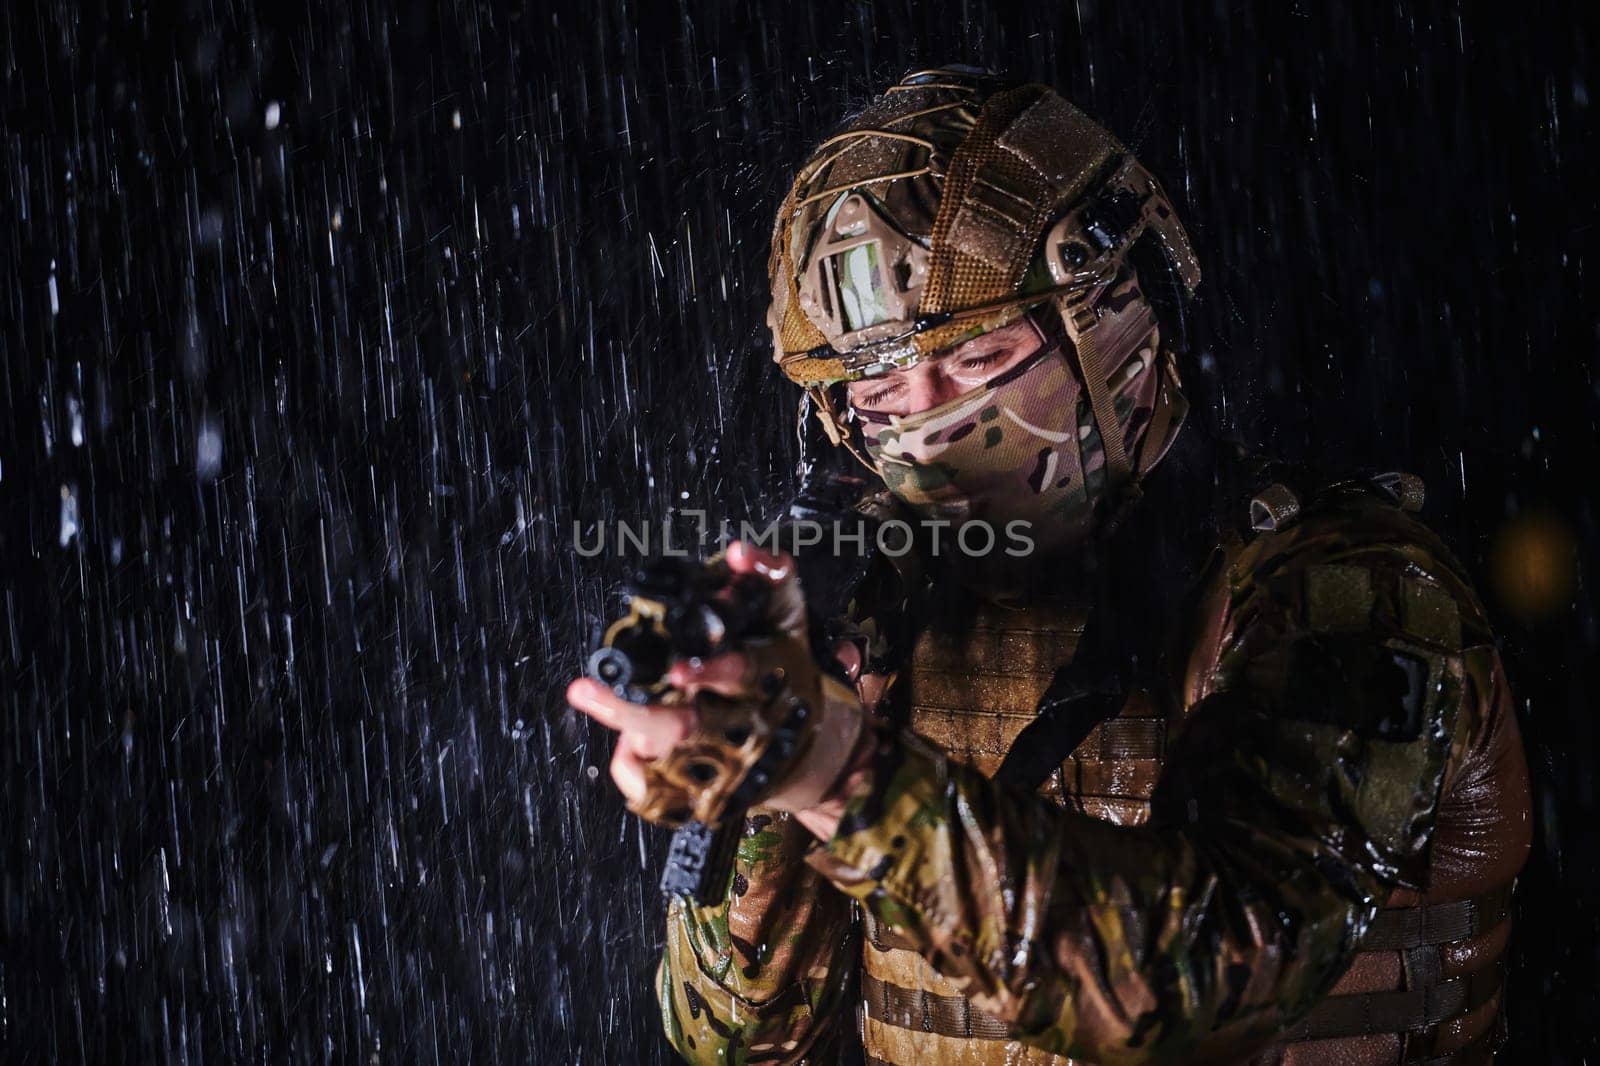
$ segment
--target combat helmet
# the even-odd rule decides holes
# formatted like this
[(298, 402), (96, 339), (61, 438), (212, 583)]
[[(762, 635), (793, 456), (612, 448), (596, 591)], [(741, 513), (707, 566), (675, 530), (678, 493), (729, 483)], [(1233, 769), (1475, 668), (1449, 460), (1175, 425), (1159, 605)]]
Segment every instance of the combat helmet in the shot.
[(1044, 309), (1074, 349), (1113, 487), (1135, 484), (1171, 435), (1184, 410), (1170, 346), (1163, 343), (1164, 379), (1139, 455), (1129, 457), (1106, 381), (1119, 368), (1103, 365), (1098, 330), (1100, 302), (1138, 250), (1158, 255), (1182, 302), (1191, 297), (1201, 275), (1188, 238), (1160, 185), (1109, 132), (1045, 85), (1012, 83), (974, 67), (945, 67), (908, 74), (817, 147), (798, 173), (776, 217), (769, 266), (772, 296), (768, 319), (780, 371), (803, 388), (829, 437), (866, 463), (837, 385), (916, 364), (930, 354)]

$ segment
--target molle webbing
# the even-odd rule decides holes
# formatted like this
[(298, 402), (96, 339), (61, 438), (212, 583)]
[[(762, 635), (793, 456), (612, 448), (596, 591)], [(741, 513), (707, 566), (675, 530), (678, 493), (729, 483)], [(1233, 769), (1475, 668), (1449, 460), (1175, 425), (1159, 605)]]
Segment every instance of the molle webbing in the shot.
[(1429, 1029), (1487, 1003), (1500, 989), (1504, 974), (1504, 960), (1499, 959), (1479, 971), (1433, 985), (1403, 990), (1331, 996), (1324, 1000), (1288, 1032), (1290, 1041), (1316, 1040), (1339, 1037), (1351, 1037)]
[(971, 625), (960, 637), (926, 629), (917, 639), (904, 680), (909, 690), (910, 726), (959, 760), (991, 775), (1005, 757), (1018, 733), (1035, 718), (1038, 702), (1060, 665), (1070, 660), (1082, 635), (1084, 612), (1068, 607), (1035, 605), (1015, 610), (986, 603), (979, 605)]
[(1158, 717), (1121, 717), (1099, 723), (1069, 757), (1080, 760), (1116, 761), (1133, 759), (1158, 760), (1163, 757), (1167, 727), (1165, 719)]
[[(984, 602), (977, 606), (970, 625), (958, 636), (925, 628), (911, 652), (910, 668), (903, 675), (909, 727), (960, 761), (991, 777), (1000, 769), (1024, 729), (1038, 721), (1038, 705), (1061, 667), (1076, 656), (1086, 615), (1082, 609), (1055, 602), (1036, 601), (1020, 608)], [(1150, 798), (1164, 758), (1167, 722), (1155, 713), (1146, 693), (1136, 692), (1124, 704), (1119, 715), (1096, 723), (1070, 753), (1052, 755), (1053, 767), (1028, 783), (1053, 800), (1116, 824), (1137, 824), (1147, 817)]]
[[(1469, 899), (1381, 910), (1361, 942), (1361, 952), (1400, 951), (1407, 954), (1408, 989), (1328, 996), (1288, 1031), (1287, 1040), (1300, 1041), (1390, 1033), (1423, 1033), (1488, 1003), (1503, 987), (1504, 959), (1498, 955), (1471, 972), (1443, 981), (1439, 976), (1439, 950), (1443, 945), (1459, 943), (1492, 930), (1508, 917), (1512, 886), (1506, 885)], [(1460, 1061), (1446, 1056), (1441, 1062)]]
[[(1290, 1042), (1427, 1030), (1485, 1004), (1501, 989), (1505, 960), (1497, 958), (1473, 973), (1412, 989), (1329, 996), (1285, 1034)], [(1362, 951), (1410, 950), (1459, 942), (1491, 930), (1508, 915), (1511, 888), (1506, 886), (1471, 899), (1380, 911), (1362, 942)], [(862, 991), (867, 1015), (885, 1024), (953, 1037), (993, 1040), (1009, 1040), (1005, 1022), (963, 998), (896, 986), (864, 973)], [(864, 913), (869, 951), (917, 951), (916, 945)], [(1487, 1039), (1443, 1056), (1409, 1059), (1416, 1066), (1463, 1066), (1492, 1057)]]
[(1005, 1040), (1009, 1038), (1007, 1027), (1003, 1021), (976, 1006), (966, 996), (949, 996), (891, 985), (869, 974), (862, 974), (862, 993), (866, 1015), (889, 1025), (947, 1036), (986, 1040)]
[(1508, 914), (1511, 892), (1508, 885), (1469, 899), (1436, 904), (1380, 910), (1361, 942), (1361, 951), (1406, 950), (1427, 945), (1441, 945), (1476, 936), (1496, 926)]
[[(1492, 1030), (1455, 1051), (1434, 1057), (1410, 1060), (1405, 1066), (1490, 1066), (1494, 1059), (1495, 1050)], [(896, 1064), (868, 1053), (864, 1059), (865, 1066), (898, 1066)], [(1067, 1063), (1072, 1060), (1060, 1060)]]
[[(1060, 667), (1076, 654), (1085, 616), (1081, 609), (1036, 603), (1016, 610), (983, 603), (960, 638), (925, 630), (915, 645), (906, 677), (911, 728), (946, 748), (952, 757), (992, 775), (1025, 725), (1035, 720), (1039, 701)], [(867, 1061), (886, 1064), (939, 1061), (956, 1046), (962, 1048), (959, 1060), (1070, 1066), (1071, 1061), (1011, 1040), (1004, 1022), (939, 980), (910, 942), (865, 911), (866, 951), (876, 954), (862, 975)], [(1045, 785), (1044, 794), (1110, 820), (1128, 823), (1142, 821), (1165, 747), (1166, 723), (1163, 718), (1126, 716), (1098, 722)]]

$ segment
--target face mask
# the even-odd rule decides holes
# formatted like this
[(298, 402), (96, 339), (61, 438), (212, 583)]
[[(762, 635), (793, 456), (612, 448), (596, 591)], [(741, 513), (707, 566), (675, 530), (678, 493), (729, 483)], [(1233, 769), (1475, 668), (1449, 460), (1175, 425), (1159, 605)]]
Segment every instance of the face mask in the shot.
[(1081, 386), (1057, 344), (1050, 344), (1014, 369), (935, 408), (904, 417), (861, 411), (865, 447), (890, 491), (924, 517), (950, 520), (957, 525), (969, 521), (988, 521), (1003, 538), (1006, 524), (1018, 520), (1031, 523), (1027, 534), (1037, 542), (1059, 542), (1086, 528), (1091, 518), (1091, 498), (1086, 489), (1079, 423), (1093, 432)]
[[(937, 407), (905, 417), (858, 410), (867, 453), (890, 490), (923, 518), (989, 522), (1003, 542), (1006, 524), (1017, 519), (1031, 523), (1027, 535), (1040, 545), (1062, 546), (1083, 538), (1094, 526), (1094, 504), (1105, 496), (1105, 454), (1082, 381), (1056, 341), (1008, 372)], [(1115, 413), (1131, 454), (1157, 405), (1159, 332), (1147, 304), (1140, 300), (1136, 279), (1129, 273), (1105, 299), (1098, 331)]]

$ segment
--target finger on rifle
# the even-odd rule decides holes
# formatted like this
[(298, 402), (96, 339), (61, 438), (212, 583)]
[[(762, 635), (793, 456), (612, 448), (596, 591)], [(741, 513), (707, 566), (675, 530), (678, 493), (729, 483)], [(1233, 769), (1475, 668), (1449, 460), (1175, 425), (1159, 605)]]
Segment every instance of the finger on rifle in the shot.
[(642, 748), (659, 755), (680, 743), (694, 727), (694, 714), (691, 708), (634, 704), (618, 696), (603, 684), (588, 678), (580, 678), (568, 686), (567, 700), (573, 707), (612, 729), (633, 737), (636, 750)]
[(863, 663), (863, 654), (859, 645), (850, 640), (842, 640), (835, 643), (834, 650), (835, 658), (845, 670), (847, 678), (853, 682), (857, 679), (860, 674)]
[(793, 559), (785, 554), (768, 552), (746, 541), (736, 541), (728, 546), (725, 556), (729, 568), (736, 573), (755, 573), (775, 583), (784, 581), (793, 574)]
[(648, 789), (643, 764), (645, 760), (633, 748), (630, 734), (623, 734), (617, 745), (609, 766), (610, 776), (623, 796), (631, 802), (643, 796)]

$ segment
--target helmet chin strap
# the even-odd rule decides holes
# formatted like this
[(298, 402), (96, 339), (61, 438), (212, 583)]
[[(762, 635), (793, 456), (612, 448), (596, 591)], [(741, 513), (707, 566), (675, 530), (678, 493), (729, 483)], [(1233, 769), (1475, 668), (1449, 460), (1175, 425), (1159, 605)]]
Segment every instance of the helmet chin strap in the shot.
[(1092, 414), (1105, 452), (1109, 498), (1124, 490), (1132, 481), (1132, 474), (1123, 439), (1123, 431), (1115, 416), (1114, 405), (1108, 386), (1106, 369), (1101, 358), (1098, 343), (1098, 312), (1095, 306), (1081, 306), (1075, 307), (1060, 306), (1061, 321), (1076, 352)]
[(874, 476), (882, 477), (878, 468), (856, 442), (854, 434), (828, 393), (829, 385), (808, 386), (801, 402), (801, 418), (805, 417), (805, 405), (807, 397), (814, 407), (816, 416), (821, 423), (825, 433), (832, 444), (843, 447)]

